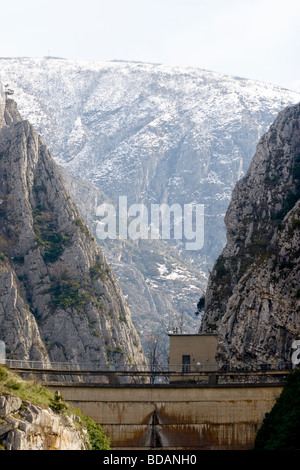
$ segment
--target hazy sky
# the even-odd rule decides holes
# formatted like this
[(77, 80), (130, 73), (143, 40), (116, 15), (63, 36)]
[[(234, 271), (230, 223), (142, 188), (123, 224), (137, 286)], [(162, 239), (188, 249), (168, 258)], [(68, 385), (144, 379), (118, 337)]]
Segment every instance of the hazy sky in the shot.
[(106, 60), (128, 60), (190, 66), (270, 82), (287, 88), (300, 90), (300, 0), (119, 0), (0, 0), (1, 14), (1, 28), (0, 57), (26, 56), (39, 57), (49, 55), (73, 59), (101, 61)]

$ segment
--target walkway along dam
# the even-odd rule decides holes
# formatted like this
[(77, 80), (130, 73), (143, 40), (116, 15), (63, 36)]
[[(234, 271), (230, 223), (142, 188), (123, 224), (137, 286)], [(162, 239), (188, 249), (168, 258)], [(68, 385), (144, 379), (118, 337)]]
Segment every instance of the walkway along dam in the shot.
[[(85, 371), (30, 369), (15, 367), (20, 374), (40, 375), (45, 385), (61, 394), (67, 402), (71, 403), (102, 426), (106, 434), (111, 438), (111, 449), (142, 450), (146, 449), (245, 450), (252, 449), (257, 431), (263, 421), (265, 414), (271, 410), (282, 390), (289, 371), (283, 370), (237, 371), (172, 372), (155, 372), (156, 379), (167, 378), (167, 383), (150, 383), (154, 372), (98, 371)], [(146, 383), (122, 383), (125, 377), (138, 381), (142, 377)]]

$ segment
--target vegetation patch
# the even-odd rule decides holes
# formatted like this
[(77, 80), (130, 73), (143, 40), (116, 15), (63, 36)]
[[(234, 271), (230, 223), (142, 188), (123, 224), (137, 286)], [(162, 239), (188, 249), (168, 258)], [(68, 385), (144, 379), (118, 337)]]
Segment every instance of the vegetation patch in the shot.
[(221, 301), (230, 296), (232, 292), (231, 285), (232, 276), (230, 270), (226, 268), (225, 263), (224, 256), (220, 255), (215, 264), (213, 272), (213, 278), (214, 282), (218, 287), (214, 292), (213, 296), (217, 301)]
[(276, 186), (279, 183), (280, 179), (280, 175), (274, 173), (270, 175), (268, 174), (265, 178), (265, 182), (267, 186), (272, 187)]
[(282, 220), (285, 216), (294, 206), (300, 197), (300, 153), (294, 154), (294, 162), (292, 171), (293, 181), (293, 187), (287, 191), (287, 194), (281, 211), (277, 213), (277, 218)]
[(105, 434), (102, 427), (92, 419), (83, 415), (80, 410), (77, 410), (76, 413), (79, 417), (87, 429), (89, 440), (91, 450), (110, 450), (110, 439)]
[(70, 244), (71, 236), (69, 233), (61, 234), (58, 230), (57, 225), (57, 221), (52, 213), (43, 210), (42, 206), (38, 205), (33, 213), (34, 222), (33, 227), (36, 237), (37, 243), (43, 247), (43, 257), (45, 262), (50, 263), (57, 261), (62, 254), (64, 250), (64, 248)]
[(84, 306), (90, 301), (90, 296), (85, 292), (79, 292), (82, 291), (81, 284), (77, 281), (69, 279), (62, 279), (56, 281), (55, 286), (51, 287), (49, 291), (53, 296), (52, 304), (56, 307), (60, 307), (64, 309), (71, 308), (75, 308), (79, 311), (83, 311)]
[(121, 354), (119, 355), (124, 355), (124, 352), (121, 346), (119, 345), (114, 348), (108, 347), (106, 349), (106, 353), (108, 360), (113, 360), (115, 356), (116, 355)]
[(293, 231), (300, 228), (300, 219), (293, 219), (291, 224), (291, 228), (292, 230)]
[(262, 425), (257, 434), (255, 441), (255, 450), (299, 450), (300, 446), (300, 370), (296, 369), (289, 377), (282, 392), (271, 411), (265, 415)]
[(6, 257), (11, 258), (12, 256), (12, 252), (18, 236), (18, 232), (16, 229), (10, 228), (6, 228), (5, 233), (1, 234), (0, 235), (0, 252), (4, 261)]
[(96, 280), (100, 279), (104, 280), (107, 279), (107, 275), (109, 272), (109, 268), (104, 266), (101, 262), (102, 261), (97, 261), (94, 266), (93, 265), (90, 269), (90, 273), (92, 280)]
[(49, 406), (49, 402), (53, 397), (53, 393), (47, 389), (37, 384), (32, 381), (25, 381), (11, 371), (5, 366), (1, 365), (0, 368), (0, 393), (4, 394), (8, 394), (19, 397), (23, 401), (28, 401), (36, 405), (40, 406), (44, 408)]
[(197, 304), (197, 312), (196, 310), (195, 315), (197, 315), (197, 316), (203, 313), (205, 309), (205, 295), (203, 294), (200, 298)]
[(30, 381), (26, 381), (22, 379), (5, 366), (1, 365), (0, 368), (0, 393), (19, 397), (23, 402), (22, 407), (26, 407), (25, 402), (29, 402), (35, 405), (45, 409), (49, 407), (56, 413), (76, 416), (81, 424), (87, 431), (89, 443), (88, 444), (90, 450), (110, 450), (110, 440), (105, 434), (101, 426), (92, 419), (83, 415), (81, 411), (65, 403), (63, 398), (60, 394), (55, 394), (38, 383)]
[(217, 324), (215, 323), (208, 323), (207, 326), (208, 330), (212, 332), (217, 330)]
[(74, 221), (75, 225), (79, 227), (82, 233), (87, 234), (85, 235), (90, 235), (90, 233), (88, 229), (84, 223), (81, 218), (76, 218)]
[(224, 281), (224, 278), (228, 278), (227, 277), (230, 273), (226, 268), (224, 263), (224, 259), (222, 255), (220, 255), (215, 265), (215, 276), (218, 281)]
[(59, 393), (55, 393), (53, 399), (52, 397), (49, 401), (49, 406), (52, 410), (59, 414), (64, 412), (67, 410), (67, 406), (65, 402), (63, 401), (63, 397)]

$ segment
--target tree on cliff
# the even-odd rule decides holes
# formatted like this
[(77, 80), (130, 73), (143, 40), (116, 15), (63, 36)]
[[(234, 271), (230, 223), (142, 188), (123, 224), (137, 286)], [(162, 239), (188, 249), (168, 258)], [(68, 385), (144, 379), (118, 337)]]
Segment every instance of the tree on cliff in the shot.
[(255, 450), (300, 450), (300, 370), (296, 369), (290, 376), (282, 392), (271, 411), (267, 413), (260, 429), (257, 434), (255, 442)]

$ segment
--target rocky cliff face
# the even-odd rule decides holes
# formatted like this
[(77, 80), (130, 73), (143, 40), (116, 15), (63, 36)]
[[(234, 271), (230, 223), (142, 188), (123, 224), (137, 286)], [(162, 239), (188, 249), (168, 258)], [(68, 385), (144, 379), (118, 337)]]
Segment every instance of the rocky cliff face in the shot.
[(42, 139), (29, 122), (22, 119), (13, 100), (8, 100), (1, 116), (5, 123), (0, 130), (0, 213), (1, 220), (0, 237), (0, 336), (6, 343), (8, 357), (15, 358), (49, 361), (68, 361), (74, 364), (89, 363), (104, 367), (108, 364), (122, 365), (132, 363), (143, 366), (145, 362), (139, 337), (133, 325), (129, 309), (115, 277), (98, 245), (87, 228), (71, 198), (60, 172)]
[(56, 162), (73, 174), (72, 195), (91, 208), (91, 201), (82, 198), (82, 191), (77, 184), (79, 176), (117, 204), (119, 195), (128, 196), (128, 204), (143, 202), (149, 207), (150, 203), (187, 204), (192, 202), (205, 205), (205, 233), (203, 249), (194, 252), (186, 251), (183, 243), (171, 244), (167, 247), (158, 241), (148, 244), (121, 243), (100, 244), (115, 272), (130, 305), (133, 318), (139, 329), (155, 330), (160, 325), (181, 315), (185, 316), (186, 332), (196, 332), (200, 322), (193, 316), (201, 288), (205, 289), (209, 270), (226, 243), (224, 219), (234, 184), (247, 170), (259, 139), (274, 120), (279, 111), (300, 100), (300, 94), (268, 84), (197, 69), (138, 63), (112, 62), (82, 62), (59, 59), (42, 59), (18, 58), (14, 59), (0, 59), (0, 74), (15, 92), (15, 96), (23, 116), (30, 120), (48, 145)]
[(291, 364), (292, 341), (300, 335), (300, 280), (299, 276), (300, 256), (300, 104), (283, 110), (268, 131), (261, 139), (247, 174), (235, 186), (225, 220), (227, 228), (227, 244), (214, 266), (209, 281), (206, 296), (206, 306), (200, 332), (214, 331), (219, 333), (218, 361), (222, 364), (227, 363), (235, 365), (287, 362)]
[(68, 450), (89, 450), (87, 433), (83, 425), (79, 426), (74, 416), (67, 416), (67, 414), (58, 414), (54, 412), (49, 408), (45, 409), (26, 401), (27, 402), (23, 402), (17, 397), (2, 394), (0, 397), (0, 442), (2, 447), (6, 450)]
[[(165, 240), (129, 240), (123, 241), (117, 240), (98, 240), (99, 246), (104, 251), (109, 263), (117, 277), (119, 283), (129, 305), (134, 324), (140, 333), (142, 341), (146, 339), (147, 333), (155, 331), (164, 335), (167, 330), (171, 330), (175, 326), (186, 333), (194, 333), (199, 327), (200, 323), (199, 319), (193, 316), (199, 293), (206, 283), (206, 276), (196, 266), (192, 266), (171, 246)], [(105, 202), (112, 203), (110, 199), (98, 189), (80, 178), (76, 178), (62, 167), (61, 169), (73, 200), (96, 238), (97, 223), (95, 216), (97, 205)]]

